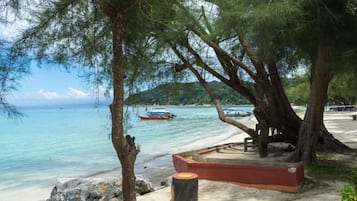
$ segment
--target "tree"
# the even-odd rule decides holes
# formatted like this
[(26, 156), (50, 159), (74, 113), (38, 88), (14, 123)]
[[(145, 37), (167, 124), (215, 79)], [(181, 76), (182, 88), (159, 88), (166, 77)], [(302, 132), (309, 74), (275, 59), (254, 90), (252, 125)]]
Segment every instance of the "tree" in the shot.
[[(237, 2), (225, 1), (211, 1), (201, 6), (176, 2), (175, 7), (159, 8), (168, 13), (175, 13), (174, 17), (158, 11), (146, 15), (151, 17), (153, 22), (157, 22), (158, 31), (156, 37), (169, 47), (176, 54), (178, 59), (175, 67), (176, 71), (182, 71), (188, 69), (194, 74), (210, 95), (215, 104), (221, 120), (236, 126), (244, 131), (259, 143), (259, 152), (262, 157), (267, 156), (267, 143), (272, 139), (268, 137), (269, 128), (275, 128), (280, 134), (278, 139), (297, 145), (301, 120), (292, 109), (281, 84), (281, 75), (304, 60), (311, 61), (307, 49), (296, 45), (298, 40), (291, 32), (302, 22), (306, 12), (300, 4), (292, 1), (276, 1), (267, 3), (262, 1), (241, 1)], [(218, 97), (206, 81), (205, 77), (208, 73), (247, 98), (255, 106), (254, 113), (259, 123), (257, 131), (235, 121), (224, 115)], [(323, 128), (319, 128), (318, 133), (323, 133), (318, 137), (325, 140), (323, 146), (334, 150), (345, 151), (350, 149), (338, 141)], [(302, 38), (308, 35), (312, 27), (305, 27), (302, 32), (298, 32)], [(243, 84), (246, 79), (254, 83), (249, 86)], [(305, 162), (312, 162), (308, 159), (302, 157), (296, 160), (308, 160)], [(311, 41), (302, 44), (309, 46)], [(158, 19), (171, 19), (165, 21)], [(308, 21), (305, 25), (310, 25)]]
[(3, 0), (0, 4), (0, 23), (8, 23), (12, 21), (9, 17), (14, 16), (12, 17), (14, 20), (19, 13), (20, 4), (19, 0)]
[(284, 87), (285, 89), (290, 102), (297, 105), (306, 105), (309, 97), (310, 87), (310, 83), (308, 77), (305, 75), (295, 75), (297, 76), (287, 79), (288, 84), (289, 85)]
[[(23, 32), (22, 36), (16, 41), (12, 48), (12, 54), (16, 57), (30, 52), (34, 52), (34, 56), (44, 64), (49, 63), (57, 63), (69, 69), (75, 66), (88, 68), (87, 72), (89, 72), (88, 79), (98, 85), (109, 84), (113, 90), (113, 101), (110, 107), (112, 122), (112, 128), (111, 132), (112, 142), (122, 167), (122, 179), (123, 197), (125, 201), (131, 201), (136, 200), (134, 165), (139, 149), (135, 143), (135, 138), (129, 135), (125, 135), (124, 122), (124, 80), (126, 76), (125, 69), (129, 69), (134, 60), (130, 60), (130, 55), (136, 51), (135, 47), (138, 43), (143, 41), (142, 37), (137, 40), (129, 38), (133, 35), (137, 37), (133, 29), (137, 29), (137, 23), (129, 24), (135, 20), (129, 17), (135, 17), (137, 1), (133, 0), (122, 1), (110, 0), (87, 1), (60, 0), (56, 1), (39, 1), (37, 5), (33, 5), (32, 16), (33, 25)], [(130, 73), (135, 74), (135, 67), (133, 69)], [(124, 48), (126, 54), (124, 58)]]
[(349, 105), (356, 104), (357, 98), (357, 94), (355, 93), (357, 90), (357, 82), (355, 78), (356, 74), (356, 72), (352, 72), (348, 71), (337, 75), (331, 80), (330, 85), (328, 91), (329, 103), (331, 104), (335, 104), (339, 105), (340, 104)]
[(356, 24), (357, 16), (350, 11), (351, 5), (356, 6), (356, 1), (339, 1), (319, 0), (317, 1), (301, 1), (302, 8), (308, 11), (305, 18), (309, 23), (304, 24), (305, 28), (303, 30), (312, 29), (311, 33), (307, 38), (305, 32), (301, 36), (305, 36), (306, 43), (298, 48), (307, 54), (312, 63), (312, 82), (310, 96), (304, 119), (299, 132), (299, 139), (296, 150), (293, 157), (296, 160), (302, 160), (308, 163), (316, 161), (316, 145), (321, 134), (319, 130), (324, 129), (323, 120), (323, 114), (324, 108), (327, 98), (328, 85), (337, 69), (342, 64), (349, 63), (341, 60), (343, 53), (355, 48), (356, 42), (353, 35), (357, 30)]
[[(16, 90), (19, 85), (19, 81), (24, 75), (29, 73), (28, 67), (28, 63), (22, 56), (17, 63), (12, 62), (10, 53), (9, 48), (11, 43), (0, 37), (0, 109), (7, 117), (11, 117), (18, 118), (21, 114), (16, 108), (7, 101), (7, 97), (11, 94), (12, 91)], [(0, 24), (7, 24), (11, 23), (18, 17), (20, 5), (18, 0), (8, 0), (0, 2)]]
[(124, 67), (124, 54), (123, 50), (124, 32), (124, 16), (136, 1), (134, 0), (129, 0), (118, 4), (117, 2), (113, 1), (109, 3), (107, 1), (101, 0), (100, 5), (101, 10), (110, 18), (112, 28), (113, 60), (112, 66), (113, 86), (113, 101), (110, 108), (112, 119), (112, 141), (122, 166), (122, 175), (123, 197), (125, 201), (132, 201), (136, 200), (135, 181), (135, 177), (134, 168), (136, 157), (139, 152), (139, 150), (135, 143), (135, 138), (128, 135), (124, 136), (123, 118), (124, 96), (124, 81), (125, 76)]
[(21, 116), (21, 112), (17, 110), (15, 106), (11, 105), (7, 100), (7, 98), (12, 92), (16, 90), (19, 85), (19, 80), (25, 75), (29, 73), (28, 67), (28, 63), (26, 59), (19, 61), (15, 63), (10, 60), (8, 45), (6, 42), (0, 42), (0, 111), (9, 118), (17, 118)]

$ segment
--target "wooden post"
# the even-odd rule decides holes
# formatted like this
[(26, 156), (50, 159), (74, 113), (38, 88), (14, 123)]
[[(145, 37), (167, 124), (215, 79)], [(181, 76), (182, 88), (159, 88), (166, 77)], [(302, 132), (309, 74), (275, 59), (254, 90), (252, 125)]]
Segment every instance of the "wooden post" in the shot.
[(171, 197), (171, 201), (198, 201), (198, 175), (194, 173), (186, 172), (180, 172), (182, 173), (177, 173), (173, 175), (172, 180)]

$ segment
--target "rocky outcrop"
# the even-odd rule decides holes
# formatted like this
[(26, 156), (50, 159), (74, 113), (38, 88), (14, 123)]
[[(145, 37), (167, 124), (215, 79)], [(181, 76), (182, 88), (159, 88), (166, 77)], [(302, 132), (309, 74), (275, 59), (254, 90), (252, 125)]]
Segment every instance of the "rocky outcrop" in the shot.
[[(52, 190), (50, 198), (45, 201), (122, 201), (121, 180), (120, 178), (89, 178), (87, 179), (59, 179), (56, 185)], [(136, 187), (137, 193), (141, 195), (150, 192), (154, 190), (150, 182), (148, 182), (145, 178), (141, 176), (137, 176)]]

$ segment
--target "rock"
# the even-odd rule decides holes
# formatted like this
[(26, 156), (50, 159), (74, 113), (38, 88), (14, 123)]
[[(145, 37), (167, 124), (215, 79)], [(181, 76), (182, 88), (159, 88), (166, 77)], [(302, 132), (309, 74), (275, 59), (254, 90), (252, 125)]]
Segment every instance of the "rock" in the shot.
[(167, 177), (160, 182), (161, 187), (167, 187), (171, 185), (172, 181), (172, 176), (169, 176)]
[[(57, 183), (52, 190), (50, 197), (45, 201), (123, 201), (122, 197), (121, 178), (89, 178), (87, 179), (60, 179)], [(138, 176), (136, 183), (136, 189), (137, 193), (141, 195), (150, 192), (154, 190), (150, 182), (146, 180), (143, 176)]]
[(141, 175), (137, 175), (136, 178), (136, 189), (135, 187), (137, 194), (141, 195), (154, 191), (154, 189), (152, 183), (145, 178), (145, 177)]

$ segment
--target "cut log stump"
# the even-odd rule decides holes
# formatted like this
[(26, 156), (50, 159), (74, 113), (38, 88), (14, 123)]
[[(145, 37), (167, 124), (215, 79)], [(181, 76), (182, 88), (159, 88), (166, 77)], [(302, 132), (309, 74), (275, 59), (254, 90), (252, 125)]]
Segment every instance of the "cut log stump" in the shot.
[(177, 173), (173, 175), (172, 180), (171, 197), (171, 201), (198, 201), (198, 175), (194, 173), (188, 172), (180, 172), (182, 173)]

